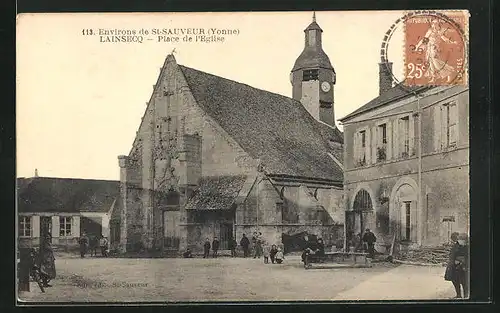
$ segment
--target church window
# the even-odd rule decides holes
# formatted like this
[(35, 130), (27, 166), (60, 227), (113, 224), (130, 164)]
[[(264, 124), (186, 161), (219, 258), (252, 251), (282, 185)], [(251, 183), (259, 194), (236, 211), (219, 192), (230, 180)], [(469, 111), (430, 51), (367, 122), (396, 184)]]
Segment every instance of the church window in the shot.
[(303, 81), (319, 80), (319, 70), (317, 69), (313, 69), (311, 70), (304, 70), (303, 75)]
[(20, 221), (19, 228), (19, 236), (26, 237), (31, 237), (32, 235), (32, 218), (29, 216), (20, 216), (19, 223)]
[(60, 217), (60, 233), (59, 235), (60, 237), (71, 236), (71, 226), (72, 218), (70, 217)]

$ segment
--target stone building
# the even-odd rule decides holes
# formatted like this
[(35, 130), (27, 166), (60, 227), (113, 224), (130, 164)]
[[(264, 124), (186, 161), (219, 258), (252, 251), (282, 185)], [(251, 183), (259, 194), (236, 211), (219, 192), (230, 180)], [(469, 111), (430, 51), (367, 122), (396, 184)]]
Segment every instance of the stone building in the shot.
[(344, 172), (346, 199), (346, 239), (366, 228), (372, 229), (378, 238), (378, 250), (383, 251), (395, 240), (397, 248), (403, 249), (421, 246), (434, 246), (447, 242), (452, 231), (468, 232), (469, 223), (469, 89), (463, 86), (417, 87), (408, 88), (398, 84), (393, 87), (386, 64), (380, 64), (380, 95), (340, 120), (344, 127)]
[(306, 232), (323, 237), (329, 245), (343, 237), (344, 211), (343, 207), (342, 134), (334, 125), (333, 91), (336, 73), (322, 47), (322, 31), (315, 19), (305, 30), (305, 47), (292, 69), (291, 77), (293, 99), (177, 64), (173, 55), (167, 56), (129, 154), (119, 157), (122, 205), (119, 221), (121, 251), (143, 249), (182, 250), (188, 247), (195, 251), (201, 250), (205, 239), (219, 238), (222, 249), (227, 249), (229, 238), (235, 238), (238, 242), (244, 233), (251, 237), (253, 232), (261, 232), (268, 243), (282, 243), (282, 236)]

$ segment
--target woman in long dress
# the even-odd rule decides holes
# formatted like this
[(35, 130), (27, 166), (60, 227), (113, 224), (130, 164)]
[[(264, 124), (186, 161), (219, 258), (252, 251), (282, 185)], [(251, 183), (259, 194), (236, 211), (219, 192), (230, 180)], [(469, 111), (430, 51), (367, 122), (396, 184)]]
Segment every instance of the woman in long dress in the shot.
[(51, 245), (52, 237), (50, 233), (49, 232), (41, 242), (39, 258), (40, 266), (40, 274), (42, 282), (44, 287), (50, 287), (49, 281), (56, 277), (55, 260), (52, 247)]
[(455, 70), (453, 67), (442, 60), (440, 55), (442, 42), (453, 44), (456, 44), (456, 42), (445, 36), (446, 29), (443, 29), (438, 20), (434, 19), (431, 24), (425, 35), (417, 44), (415, 49), (418, 51), (422, 46), (426, 46), (425, 53), (426, 68), (424, 76), (428, 78), (430, 83), (434, 82), (437, 79), (442, 79), (446, 78), (448, 82), (451, 80), (451, 76)]

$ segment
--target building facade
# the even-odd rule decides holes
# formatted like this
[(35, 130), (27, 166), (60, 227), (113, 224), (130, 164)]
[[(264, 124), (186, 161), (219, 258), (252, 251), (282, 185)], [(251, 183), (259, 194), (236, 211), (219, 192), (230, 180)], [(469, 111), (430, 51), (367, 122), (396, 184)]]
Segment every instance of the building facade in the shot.
[(40, 245), (40, 240), (46, 233), (50, 233), (52, 237), (52, 245), (62, 247), (78, 247), (78, 239), (83, 232), (95, 236), (103, 235), (116, 242), (116, 234), (110, 232), (112, 221), (111, 217), (115, 210), (119, 212), (119, 181), (113, 181), (40, 177), (35, 176), (31, 178), (18, 178), (17, 182), (18, 188), (18, 237), (20, 247), (34, 247)]
[(167, 56), (129, 154), (119, 156), (122, 208), (119, 227), (121, 251), (152, 249), (179, 251), (189, 247), (194, 251), (200, 251), (206, 238), (219, 238), (222, 249), (227, 249), (229, 240), (233, 238), (239, 241), (243, 233), (251, 236), (253, 232), (261, 232), (266, 242), (280, 244), (284, 236), (305, 232), (323, 237), (329, 245), (343, 237), (343, 211), (342, 134), (335, 126), (333, 104), (334, 70), (321, 46), (321, 29), (314, 19), (305, 31), (305, 48), (292, 69), (291, 77), (293, 99), (177, 64), (173, 55)]
[(377, 237), (377, 250), (383, 252), (394, 242), (396, 248), (407, 249), (422, 246), (435, 246), (448, 242), (453, 231), (468, 232), (469, 226), (469, 89), (463, 86), (415, 87), (392, 86), (382, 69), (388, 67), (381, 64), (380, 95), (341, 120), (344, 126), (344, 171), (346, 199), (346, 240), (370, 227)]

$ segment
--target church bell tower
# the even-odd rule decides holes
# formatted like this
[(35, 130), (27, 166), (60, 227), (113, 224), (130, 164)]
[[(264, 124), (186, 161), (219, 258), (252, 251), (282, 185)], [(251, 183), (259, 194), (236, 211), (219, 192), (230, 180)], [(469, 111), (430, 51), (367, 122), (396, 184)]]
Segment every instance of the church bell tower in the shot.
[(322, 33), (323, 31), (317, 23), (315, 13), (313, 13), (313, 19), (311, 24), (304, 30), (305, 36), (305, 45), (304, 49), (296, 61), (290, 75), (290, 79), (293, 87), (293, 98), (301, 102), (303, 105), (314, 118), (335, 128), (334, 105), (334, 86), (336, 82), (336, 76), (335, 71), (322, 47)]

